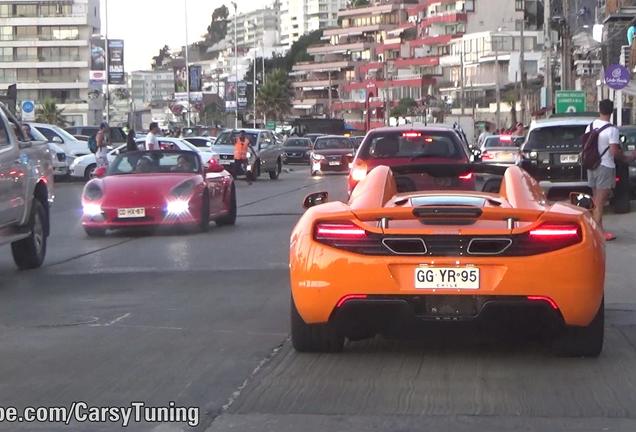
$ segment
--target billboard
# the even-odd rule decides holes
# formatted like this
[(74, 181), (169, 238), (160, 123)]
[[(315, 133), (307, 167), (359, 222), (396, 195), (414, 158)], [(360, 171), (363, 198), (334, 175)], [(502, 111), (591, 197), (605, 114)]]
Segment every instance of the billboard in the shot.
[(124, 40), (108, 40), (108, 80), (109, 84), (122, 85), (126, 83), (124, 72)]
[(189, 67), (189, 76), (190, 92), (202, 92), (202, 67), (197, 65), (193, 65)]
[(104, 39), (98, 38), (91, 38), (91, 60), (89, 78), (91, 84), (102, 84), (106, 82), (106, 60), (105, 43)]
[(181, 66), (176, 66), (173, 68), (174, 72), (175, 93), (187, 93), (188, 89), (187, 88), (187, 83), (186, 66), (185, 65)]
[(227, 112), (236, 111), (237, 101), (238, 99), (238, 111), (246, 111), (248, 103), (247, 98), (247, 81), (240, 81), (237, 83), (233, 81), (227, 81), (225, 85), (225, 106)]

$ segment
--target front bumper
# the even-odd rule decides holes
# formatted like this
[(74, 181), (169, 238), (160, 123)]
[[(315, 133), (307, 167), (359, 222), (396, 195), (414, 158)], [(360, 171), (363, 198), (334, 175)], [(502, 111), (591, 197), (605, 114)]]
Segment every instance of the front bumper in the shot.
[[(502, 299), (516, 297), (538, 296), (553, 299), (566, 325), (583, 326), (589, 325), (596, 313), (603, 297), (605, 270), (605, 256), (603, 240), (598, 235), (590, 233), (584, 242), (561, 250), (539, 255), (519, 257), (447, 257), (369, 256), (347, 252), (317, 243), (310, 236), (304, 235), (293, 240), (290, 256), (290, 273), (292, 294), (297, 308), (304, 321), (309, 324), (327, 323), (340, 302), (349, 295), (381, 296), (477, 296)], [(444, 267), (477, 266), (480, 270), (480, 288), (476, 290), (439, 289), (435, 290), (414, 289), (414, 270), (421, 265)]]
[(176, 226), (193, 226), (199, 224), (201, 219), (201, 210), (200, 205), (194, 206), (191, 202), (189, 212), (179, 215), (172, 215), (168, 213), (165, 206), (161, 206), (145, 207), (145, 216), (138, 218), (118, 218), (118, 208), (102, 208), (102, 216), (91, 216), (83, 215), (81, 219), (82, 225), (87, 228), (114, 229), (141, 227)]

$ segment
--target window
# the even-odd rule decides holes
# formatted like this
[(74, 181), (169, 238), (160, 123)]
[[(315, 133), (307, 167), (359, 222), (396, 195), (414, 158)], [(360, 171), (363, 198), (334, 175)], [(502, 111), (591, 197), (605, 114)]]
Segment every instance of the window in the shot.
[(16, 82), (17, 78), (15, 69), (0, 69), (0, 82), (3, 83), (11, 83), (11, 84)]
[(36, 82), (38, 77), (37, 76), (37, 70), (35, 69), (18, 69), (17, 74), (17, 80), (20, 82)]
[(475, 10), (475, 0), (466, 0), (464, 6), (466, 12), (474, 12)]
[(1, 4), (0, 7), (0, 17), (4, 17), (3, 18), (12, 16), (11, 15), (11, 11), (12, 5), (6, 4)]
[(518, 11), (524, 11), (525, 9), (524, 4), (524, 0), (515, 0), (515, 10)]
[(13, 40), (13, 27), (9, 26), (3, 26), (1, 27), (0, 28), (0, 40), (7, 41)]
[(34, 4), (30, 5), (31, 4), (21, 5), (19, 4), (14, 7), (16, 7), (16, 11), (15, 16), (18, 17), (35, 17), (38, 15), (37, 12), (37, 5)]
[(38, 32), (36, 26), (17, 26), (16, 29), (16, 36), (17, 40), (38, 40)]
[(36, 61), (38, 60), (37, 55), (37, 48), (16, 48), (16, 55), (15, 60), (18, 61)]
[(3, 62), (9, 62), (13, 61), (13, 48), (0, 48), (0, 61)]

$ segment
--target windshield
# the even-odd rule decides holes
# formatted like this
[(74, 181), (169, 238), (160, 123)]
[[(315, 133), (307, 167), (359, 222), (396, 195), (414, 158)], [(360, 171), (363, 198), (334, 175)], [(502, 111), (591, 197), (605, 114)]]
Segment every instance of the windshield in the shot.
[(353, 145), (349, 139), (345, 137), (330, 137), (326, 138), (318, 138), (315, 142), (314, 150), (324, 150), (347, 149), (352, 149)]
[(581, 145), (581, 139), (587, 127), (586, 125), (565, 125), (561, 126), (553, 126), (536, 128), (531, 131), (523, 150), (538, 150), (561, 149), (580, 149)]
[(488, 149), (499, 147), (518, 147), (520, 144), (519, 140), (509, 136), (505, 137), (496, 136), (492, 136), (487, 138), (483, 146)]
[(109, 175), (137, 174), (162, 173), (198, 173), (200, 170), (200, 161), (197, 153), (184, 151), (172, 151), (168, 152), (162, 151), (139, 151), (135, 152), (128, 152), (117, 157), (110, 166), (108, 172)]
[(186, 138), (185, 141), (197, 147), (201, 147), (202, 148), (207, 147), (210, 143), (211, 142), (207, 140), (202, 138)]
[(460, 143), (454, 139), (451, 132), (406, 132), (392, 131), (390, 132), (380, 132), (370, 135), (365, 141), (361, 155), (375, 159), (390, 158), (411, 158), (415, 157), (422, 158), (466, 159), (467, 157), (463, 151)]
[(311, 140), (307, 139), (290, 138), (285, 142), (284, 147), (298, 147), (309, 148), (311, 145)]
[[(235, 139), (239, 136), (238, 132), (233, 133), (229, 131), (221, 133), (218, 137), (213, 146), (233, 146)], [(249, 145), (254, 146), (256, 145), (257, 138), (257, 134), (247, 132), (249, 133), (245, 133), (246, 137), (249, 139), (250, 143)]]

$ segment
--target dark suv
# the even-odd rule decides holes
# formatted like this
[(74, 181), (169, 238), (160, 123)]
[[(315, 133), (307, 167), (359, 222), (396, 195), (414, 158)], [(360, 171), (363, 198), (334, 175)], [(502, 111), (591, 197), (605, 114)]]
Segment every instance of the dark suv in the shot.
[[(571, 192), (580, 192), (591, 193), (587, 180), (587, 172), (580, 163), (581, 141), (586, 129), (595, 119), (594, 117), (560, 117), (556, 116), (549, 119), (533, 121), (527, 137), (521, 149), (521, 155), (520, 166), (532, 175), (540, 184), (546, 192), (548, 198), (555, 200), (566, 199)], [(621, 164), (617, 163), (617, 185), (613, 194), (612, 204), (616, 213), (626, 213), (630, 211), (630, 200), (628, 170)]]

